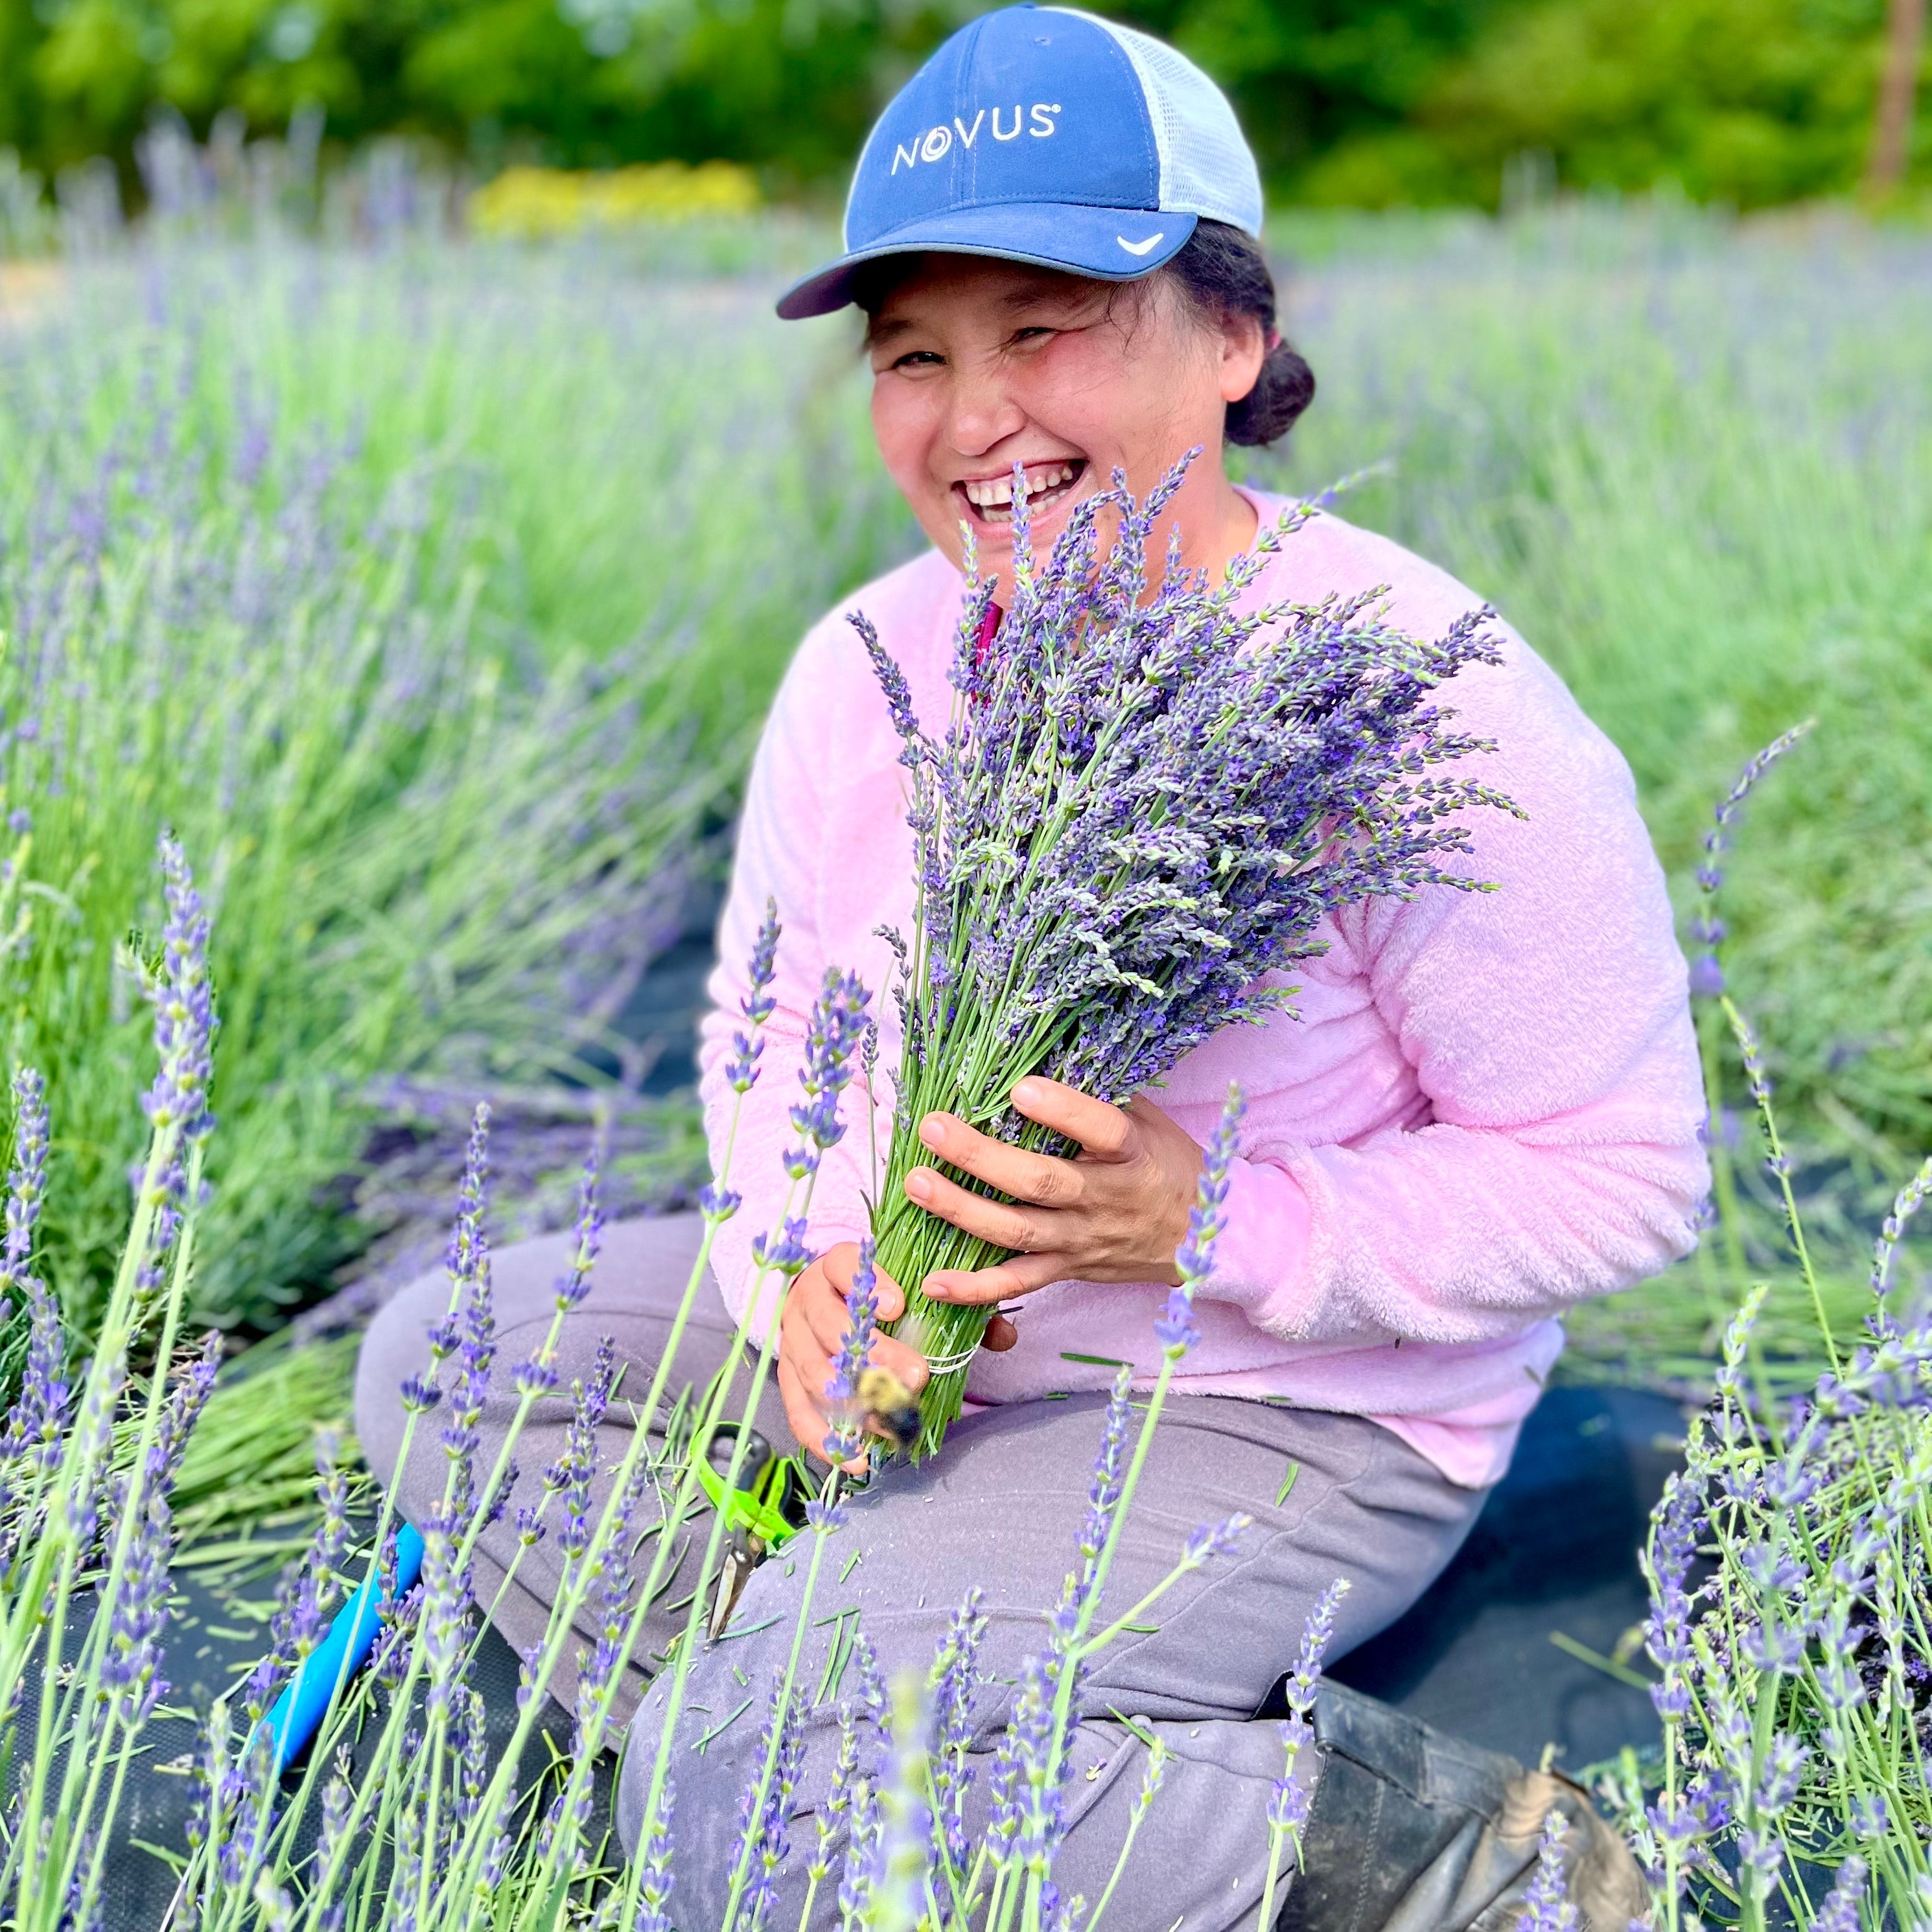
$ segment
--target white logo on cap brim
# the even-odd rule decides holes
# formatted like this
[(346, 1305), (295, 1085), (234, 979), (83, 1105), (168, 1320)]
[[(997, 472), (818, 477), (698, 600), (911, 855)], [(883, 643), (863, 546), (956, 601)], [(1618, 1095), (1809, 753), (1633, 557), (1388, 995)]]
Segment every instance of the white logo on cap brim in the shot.
[(1160, 231), (1139, 242), (1130, 242), (1123, 236), (1117, 235), (1116, 239), (1119, 245), (1130, 254), (1138, 257), (1145, 256), (1162, 240), (1165, 231)]

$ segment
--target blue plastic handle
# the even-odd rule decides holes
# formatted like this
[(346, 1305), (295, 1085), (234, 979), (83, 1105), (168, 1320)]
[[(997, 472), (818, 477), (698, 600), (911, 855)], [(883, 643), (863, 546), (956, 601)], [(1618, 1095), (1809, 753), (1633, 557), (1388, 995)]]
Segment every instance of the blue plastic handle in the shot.
[[(339, 1682), (345, 1683), (368, 1660), (381, 1622), (375, 1597), (379, 1578), (372, 1573), (337, 1615), (322, 1641), (304, 1662), (262, 1722), (274, 1742), (277, 1774), (286, 1771), (310, 1744), (327, 1713)], [(414, 1527), (403, 1522), (397, 1530), (396, 1589), (398, 1599), (415, 1584), (421, 1572), (424, 1551), (423, 1538)]]

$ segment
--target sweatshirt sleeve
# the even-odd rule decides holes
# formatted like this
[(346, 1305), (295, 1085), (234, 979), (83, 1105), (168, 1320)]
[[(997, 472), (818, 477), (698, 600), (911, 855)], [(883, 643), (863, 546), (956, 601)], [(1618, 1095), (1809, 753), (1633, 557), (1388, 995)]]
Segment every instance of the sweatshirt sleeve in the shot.
[[(699, 1087), (714, 1174), (730, 1151), (726, 1185), (742, 1198), (736, 1214), (718, 1229), (711, 1263), (728, 1309), (743, 1317), (756, 1274), (752, 1248), (759, 1234), (777, 1232), (790, 1196), (792, 1215), (802, 1212), (802, 1187), (796, 1193), (783, 1166), (785, 1150), (799, 1144), (789, 1110), (802, 1099), (799, 1082), (811, 1011), (828, 968), (850, 964), (829, 958), (820, 934), (820, 863), (826, 823), (820, 776), (837, 723), (826, 701), (826, 684), (840, 682), (832, 652), (845, 627), (838, 612), (809, 632), (782, 683), (752, 765), (730, 886), (718, 929), (718, 962), (707, 985), (712, 1007), (700, 1024)], [(862, 1143), (861, 1076), (856, 1076), (844, 1105), (847, 1136), (826, 1153), (811, 1190), (808, 1242), (814, 1252), (862, 1236), (869, 1226), (862, 1173), (854, 1148)], [(757, 1083), (741, 1102), (724, 1076), (734, 1036), (743, 1028), (750, 956), (769, 904), (776, 904), (782, 926)], [(766, 1284), (766, 1315), (776, 1306), (776, 1277)]]
[(1346, 910), (1335, 922), (1336, 948), (1360, 974), (1427, 1102), (1420, 1118), (1350, 1145), (1246, 1143), (1231, 1174), (1226, 1230), (1207, 1296), (1238, 1304), (1258, 1327), (1282, 1338), (1333, 1343), (1405, 1339), (1463, 1343), (1506, 1337), (1586, 1297), (1632, 1285), (1689, 1252), (1708, 1175), (1700, 1132), (1704, 1107), (1686, 980), (1663, 877), (1637, 808), (1628, 766), (1542, 662), (1507, 632), (1504, 665), (1466, 668), (1448, 692), (1462, 725), (1497, 742), (1498, 751), (1470, 761), (1526, 812), (1520, 821), (1486, 810), (1472, 818), (1473, 854), (1452, 867), (1495, 891), (1426, 888), (1409, 902), (1384, 899)]

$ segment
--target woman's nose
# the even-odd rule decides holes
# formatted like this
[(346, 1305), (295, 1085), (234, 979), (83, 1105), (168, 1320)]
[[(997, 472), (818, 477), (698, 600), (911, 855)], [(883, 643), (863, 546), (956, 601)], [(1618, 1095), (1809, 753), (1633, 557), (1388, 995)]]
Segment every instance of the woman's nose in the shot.
[(1026, 417), (1017, 400), (997, 378), (960, 372), (950, 383), (946, 424), (946, 438), (958, 453), (969, 458), (982, 455), (1022, 428)]

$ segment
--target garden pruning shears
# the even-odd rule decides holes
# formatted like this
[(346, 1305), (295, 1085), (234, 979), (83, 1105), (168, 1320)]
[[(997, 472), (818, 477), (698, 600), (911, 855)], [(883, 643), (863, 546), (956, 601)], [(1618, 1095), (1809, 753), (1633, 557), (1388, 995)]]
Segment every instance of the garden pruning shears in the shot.
[[(327, 1633), (261, 1721), (273, 1747), (276, 1773), (284, 1772), (306, 1748), (320, 1726), (336, 1694), (368, 1660), (380, 1631), (380, 1618), (376, 1594), (380, 1579), (373, 1571), (333, 1619)], [(424, 1552), (424, 1538), (412, 1525), (400, 1522), (397, 1528), (393, 1601), (400, 1603), (420, 1575)]]
[[(712, 1642), (722, 1635), (752, 1570), (766, 1553), (784, 1545), (802, 1525), (810, 1489), (800, 1457), (778, 1455), (759, 1430), (732, 1421), (717, 1424), (695, 1466), (698, 1480), (707, 1501), (724, 1525), (727, 1540), (707, 1632)], [(742, 1428), (745, 1442), (736, 1485), (728, 1490), (727, 1481)]]

